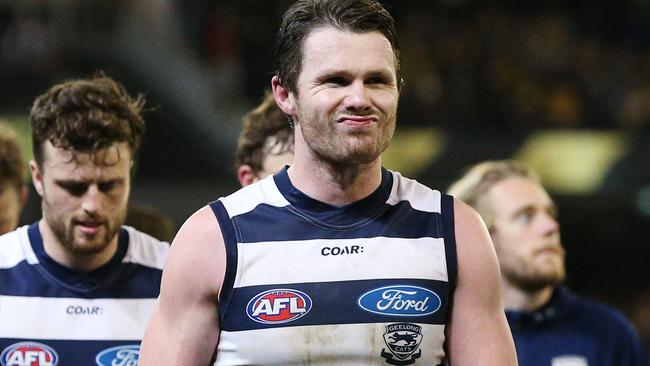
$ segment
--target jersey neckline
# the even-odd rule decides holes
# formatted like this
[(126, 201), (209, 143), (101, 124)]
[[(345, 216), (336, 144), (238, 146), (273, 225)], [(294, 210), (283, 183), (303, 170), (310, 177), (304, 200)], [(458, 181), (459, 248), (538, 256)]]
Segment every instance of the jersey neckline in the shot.
[(127, 230), (122, 227), (118, 234), (118, 245), (116, 253), (113, 256), (106, 264), (92, 271), (86, 272), (80, 272), (67, 267), (57, 262), (46, 253), (43, 244), (43, 240), (38, 226), (38, 222), (29, 226), (28, 231), (29, 241), (41, 267), (48, 275), (65, 286), (80, 291), (91, 291), (102, 286), (107, 284), (111, 278), (115, 278), (117, 270), (121, 267), (120, 264), (128, 251), (129, 236)]
[(382, 167), (381, 173), (382, 179), (378, 188), (368, 196), (358, 201), (339, 207), (322, 202), (310, 197), (299, 190), (292, 183), (287, 173), (288, 166), (287, 166), (272, 177), (279, 191), (291, 205), (289, 209), (323, 226), (335, 229), (351, 229), (364, 224), (381, 215), (387, 209), (387, 201), (392, 190), (393, 182), (393, 176), (391, 172)]

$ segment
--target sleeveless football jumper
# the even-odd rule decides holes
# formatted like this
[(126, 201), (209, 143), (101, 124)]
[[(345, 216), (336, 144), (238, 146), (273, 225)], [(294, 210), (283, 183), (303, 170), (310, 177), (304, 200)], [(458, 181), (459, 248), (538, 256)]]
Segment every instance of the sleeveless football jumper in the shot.
[(456, 273), (456, 257), (452, 198), (389, 170), (382, 169), (382, 183), (376, 191), (364, 199), (344, 207), (336, 207), (312, 199), (292, 186), (286, 169), (210, 204), (223, 234), (227, 256), (226, 274), (219, 301), (221, 334), (214, 365), (439, 365), (445, 360), (444, 335)]
[(119, 235), (117, 252), (107, 264), (89, 273), (79, 273), (61, 265), (48, 256), (44, 249), (38, 223), (25, 226), (0, 237), (0, 366), (57, 366), (94, 365), (103, 366), (120, 365), (125, 366), (138, 364), (139, 349), (145, 326), (159, 292), (163, 264), (170, 246), (130, 227), (122, 226)]

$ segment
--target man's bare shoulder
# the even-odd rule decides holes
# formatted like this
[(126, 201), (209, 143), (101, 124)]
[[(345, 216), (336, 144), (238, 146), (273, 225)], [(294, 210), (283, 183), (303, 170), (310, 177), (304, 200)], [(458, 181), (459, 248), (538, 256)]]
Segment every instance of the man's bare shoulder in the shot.
[(218, 291), (221, 286), (225, 272), (226, 257), (222, 233), (216, 217), (209, 206), (205, 206), (189, 217), (179, 230), (172, 244), (167, 264), (163, 273), (163, 282), (168, 276), (180, 277), (186, 280), (199, 279), (211, 279), (202, 283), (210, 283), (211, 289)]
[(181, 227), (178, 232), (172, 243), (172, 246), (180, 242), (184, 245), (202, 245), (210, 242), (214, 243), (217, 238), (222, 241), (221, 231), (217, 219), (210, 206), (204, 206), (189, 217)]
[(455, 216), (454, 218), (457, 223), (465, 225), (470, 225), (474, 226), (479, 225), (479, 226), (483, 225), (482, 219), (475, 209), (458, 199), (454, 199), (454, 212)]

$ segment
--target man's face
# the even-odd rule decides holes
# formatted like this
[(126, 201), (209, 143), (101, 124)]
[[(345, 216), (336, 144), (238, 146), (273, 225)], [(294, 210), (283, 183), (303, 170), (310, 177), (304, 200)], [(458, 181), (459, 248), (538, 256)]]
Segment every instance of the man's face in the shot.
[(116, 143), (105, 149), (97, 151), (94, 159), (88, 153), (72, 152), (54, 147), (49, 141), (44, 144), (44, 161), (41, 169), (32, 161), (32, 176), (37, 191), (42, 198), (42, 210), (45, 221), (64, 250), (72, 255), (88, 255), (100, 253), (117, 240), (117, 235), (125, 217), (130, 187), (131, 151), (126, 143)]
[(395, 129), (398, 95), (394, 54), (389, 42), (380, 32), (356, 33), (338, 30), (332, 27), (322, 27), (314, 29), (304, 41), (302, 69), (297, 82), (297, 91), (294, 95), (297, 112), (297, 122), (300, 132), (296, 134), (297, 145), (301, 136), (309, 150), (321, 159), (335, 163), (354, 164), (365, 164), (375, 161), (388, 146)]
[(21, 194), (13, 184), (0, 184), (0, 235), (12, 231), (17, 227), (22, 206), (21, 198)]
[(528, 291), (540, 290), (550, 285), (561, 283), (565, 278), (565, 250), (561, 247), (559, 225), (556, 218), (556, 207), (545, 190), (538, 184), (528, 179), (517, 177), (512, 177), (495, 184), (488, 192), (486, 198), (487, 206), (491, 208), (494, 220), (491, 234), (499, 260), (503, 279), (518, 288)]

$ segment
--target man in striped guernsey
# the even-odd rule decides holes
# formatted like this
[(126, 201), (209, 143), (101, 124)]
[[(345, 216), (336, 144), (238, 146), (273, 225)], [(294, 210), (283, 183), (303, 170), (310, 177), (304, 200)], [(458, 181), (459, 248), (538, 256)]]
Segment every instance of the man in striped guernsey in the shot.
[(488, 233), (477, 214), (464, 204), (382, 167), (380, 155), (387, 147), (394, 132), (401, 81), (398, 44), (391, 15), (375, 0), (299, 0), (285, 13), (277, 39), (278, 72), (271, 80), (277, 106), (295, 123), (295, 154), (292, 166), (206, 206), (189, 218), (175, 239), (165, 271), (160, 296), (144, 337), (141, 365), (440, 365), (447, 361), (460, 365), (517, 365), (514, 348), (500, 303), (498, 266)]
[(130, 188), (130, 169), (145, 126), (141, 113), (144, 100), (131, 98), (120, 84), (105, 76), (89, 79), (68, 81), (53, 87), (35, 100), (30, 114), (34, 159), (30, 164), (33, 183), (42, 200), (42, 219), (31, 225), (21, 227), (0, 237), (0, 366), (136, 365), (139, 357), (139, 343), (159, 289), (163, 263), (168, 250), (168, 245), (130, 227), (123, 226)]

